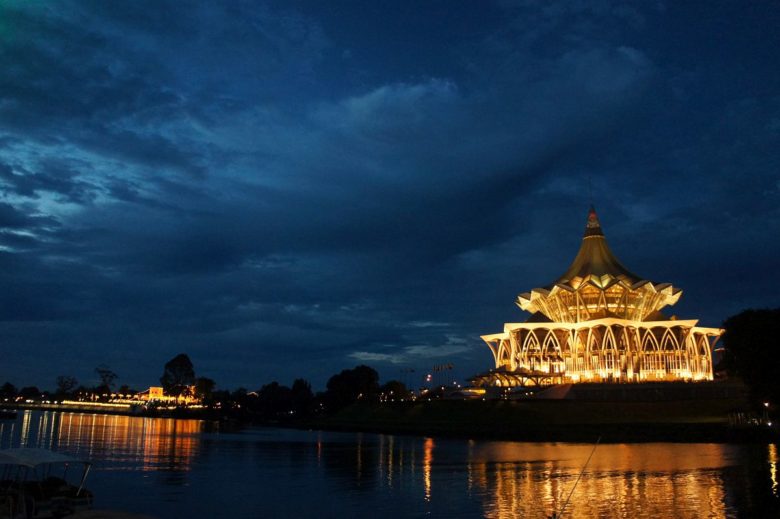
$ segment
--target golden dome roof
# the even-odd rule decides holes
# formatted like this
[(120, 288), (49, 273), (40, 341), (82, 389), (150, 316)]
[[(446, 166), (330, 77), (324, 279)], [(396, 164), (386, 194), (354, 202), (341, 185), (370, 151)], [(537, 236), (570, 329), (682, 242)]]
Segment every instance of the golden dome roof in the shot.
[(574, 288), (585, 281), (590, 281), (603, 287), (618, 281), (631, 285), (643, 279), (625, 268), (614, 255), (608, 245), (602, 230), (594, 208), (591, 206), (582, 243), (577, 255), (565, 273), (556, 280), (549, 288), (557, 284), (567, 284)]
[(667, 283), (654, 283), (631, 272), (615, 257), (608, 245), (595, 211), (591, 205), (581, 246), (575, 258), (565, 273), (550, 285), (521, 294), (517, 297), (517, 304), (524, 310), (531, 312), (541, 312), (553, 321), (576, 322), (609, 316), (637, 320), (641, 320), (664, 306), (676, 303), (683, 291)]

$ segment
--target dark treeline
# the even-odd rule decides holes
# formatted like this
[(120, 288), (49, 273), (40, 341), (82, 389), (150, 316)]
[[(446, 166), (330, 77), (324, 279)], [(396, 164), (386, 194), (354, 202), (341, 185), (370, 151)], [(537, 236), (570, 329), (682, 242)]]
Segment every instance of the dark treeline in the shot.
[[(393, 380), (381, 385), (377, 371), (365, 365), (343, 370), (329, 378), (325, 391), (314, 393), (309, 382), (301, 378), (295, 380), (289, 387), (273, 381), (255, 390), (240, 388), (233, 390), (217, 389), (215, 381), (205, 377), (197, 377), (192, 363), (186, 354), (180, 354), (165, 364), (160, 382), (167, 396), (194, 396), (202, 405), (203, 413), (213, 417), (222, 417), (261, 422), (291, 422), (336, 412), (345, 407), (358, 402), (373, 403), (403, 401), (413, 398), (413, 394), (399, 381)], [(102, 365), (95, 369), (101, 383), (92, 387), (81, 386), (73, 376), (57, 376), (55, 391), (48, 391), (32, 386), (19, 389), (7, 381), (0, 389), (0, 403), (56, 403), (66, 400), (79, 400), (106, 402), (132, 398), (138, 391), (123, 385), (115, 389), (119, 376), (106, 366)], [(182, 402), (181, 409), (186, 410), (187, 404)]]
[(750, 390), (752, 401), (757, 405), (768, 404), (775, 409), (780, 403), (780, 382), (777, 377), (780, 372), (780, 308), (774, 309), (750, 309), (728, 318), (723, 325), (725, 332), (723, 336), (724, 355), (718, 368), (726, 371), (730, 376), (742, 379)]
[(249, 392), (242, 387), (231, 393), (224, 391), (212, 392), (210, 406), (225, 410), (230, 409), (231, 415), (255, 421), (293, 421), (336, 412), (350, 405), (360, 402), (369, 404), (383, 402), (408, 401), (414, 396), (401, 382), (393, 380), (381, 385), (377, 371), (365, 365), (360, 365), (352, 369), (346, 369), (328, 379), (325, 392), (313, 393), (310, 383), (303, 379), (296, 379), (290, 387), (282, 385), (275, 381), (262, 386), (259, 390)]
[[(140, 392), (126, 384), (118, 385), (119, 375), (106, 365), (102, 364), (94, 369), (98, 382), (92, 385), (82, 385), (75, 377), (68, 375), (61, 375), (55, 378), (55, 388), (51, 390), (42, 390), (35, 386), (29, 386), (18, 389), (9, 382), (0, 387), (0, 402), (23, 399), (38, 402), (58, 402), (71, 399), (104, 402), (119, 398), (131, 398)], [(214, 390), (215, 382), (207, 377), (196, 377), (192, 362), (186, 354), (179, 354), (165, 364), (160, 383), (166, 394), (174, 397), (185, 396), (197, 397), (203, 399)]]

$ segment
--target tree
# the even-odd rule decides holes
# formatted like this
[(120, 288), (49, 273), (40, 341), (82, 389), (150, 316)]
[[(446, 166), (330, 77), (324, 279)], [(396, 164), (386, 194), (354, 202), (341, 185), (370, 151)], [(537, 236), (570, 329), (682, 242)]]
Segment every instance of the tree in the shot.
[(126, 384), (121, 385), (117, 391), (117, 392), (124, 395), (132, 395), (137, 393), (137, 391), (131, 388)]
[(181, 353), (166, 363), (164, 367), (164, 372), (160, 379), (161, 384), (168, 395), (177, 397), (181, 395), (191, 386), (195, 384), (196, 379), (193, 365), (187, 354)]
[(291, 396), (293, 409), (299, 416), (306, 415), (312, 412), (314, 408), (314, 395), (312, 391), (310, 383), (304, 379), (296, 379), (293, 383), (291, 390)]
[(22, 388), (19, 392), (20, 396), (24, 397), (26, 399), (33, 399), (40, 398), (42, 392), (35, 386), (29, 386)]
[(216, 384), (214, 380), (207, 377), (198, 377), (195, 382), (195, 395), (205, 401), (210, 400)]
[(379, 386), (378, 382), (379, 378), (378, 373), (373, 369), (364, 365), (360, 365), (352, 369), (344, 370), (330, 378), (327, 383), (326, 400), (330, 409), (335, 410), (358, 401), (369, 401), (374, 400)]
[(750, 389), (752, 397), (758, 402), (768, 401), (775, 405), (780, 404), (780, 385), (777, 380), (777, 373), (780, 373), (780, 356), (776, 353), (780, 342), (780, 308), (776, 309), (747, 310), (728, 318), (724, 323), (725, 332), (723, 337), (724, 351), (723, 363), (729, 374), (739, 376)]
[(111, 392), (111, 391), (115, 384), (116, 379), (118, 379), (118, 375), (114, 372), (105, 364), (102, 364), (95, 368), (95, 371), (99, 377), (101, 382), (99, 388), (105, 392)]
[(232, 402), (231, 395), (228, 390), (216, 390), (211, 393), (210, 405), (217, 405), (223, 409), (228, 409)]
[[(253, 402), (257, 397), (253, 398), (247, 391), (246, 388), (240, 387), (235, 390), (231, 392), (228, 399), (232, 406), (241, 408), (244, 412), (248, 408), (252, 406)], [(252, 395), (257, 395), (253, 393)]]
[(254, 406), (261, 415), (267, 418), (289, 415), (289, 411), (292, 410), (292, 393), (290, 388), (279, 384), (275, 381), (263, 386), (257, 393), (257, 401)]
[(56, 378), (57, 394), (63, 396), (69, 395), (78, 385), (78, 382), (76, 378), (72, 376), (61, 375)]
[(17, 388), (9, 382), (5, 382), (0, 388), (0, 397), (9, 399), (15, 397), (18, 392)]
[(410, 398), (410, 393), (406, 387), (402, 382), (395, 380), (391, 380), (380, 387), (379, 391), (382, 401), (391, 401), (406, 400)]

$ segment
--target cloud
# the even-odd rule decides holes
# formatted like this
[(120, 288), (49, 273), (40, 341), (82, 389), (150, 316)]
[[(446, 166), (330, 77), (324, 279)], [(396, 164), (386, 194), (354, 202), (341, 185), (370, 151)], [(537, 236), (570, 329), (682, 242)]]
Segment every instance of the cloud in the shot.
[(89, 204), (96, 198), (97, 192), (94, 185), (79, 178), (81, 168), (89, 168), (89, 165), (82, 162), (50, 157), (43, 157), (32, 166), (35, 170), (31, 171), (23, 166), (19, 166), (19, 171), (6, 164), (0, 165), (0, 181), (4, 186), (5, 193), (27, 198), (40, 198), (41, 194), (46, 193), (54, 194), (60, 201), (79, 204)]
[(382, 349), (394, 350), (394, 353), (386, 353), (374, 351), (356, 351), (349, 353), (346, 357), (363, 362), (376, 362), (382, 364), (388, 363), (396, 365), (401, 364), (408, 364), (415, 365), (428, 362), (432, 359), (447, 359), (473, 349), (473, 339), (446, 334), (441, 337), (445, 340), (444, 344), (435, 345), (425, 344), (419, 344), (400, 347), (396, 345), (381, 345)]
[(0, 203), (0, 228), (17, 228), (26, 227), (30, 221), (26, 214), (18, 210), (11, 205), (6, 203)]
[(397, 354), (387, 354), (372, 352), (357, 351), (349, 354), (348, 357), (360, 362), (376, 362), (396, 364), (400, 364), (405, 362), (404, 356)]

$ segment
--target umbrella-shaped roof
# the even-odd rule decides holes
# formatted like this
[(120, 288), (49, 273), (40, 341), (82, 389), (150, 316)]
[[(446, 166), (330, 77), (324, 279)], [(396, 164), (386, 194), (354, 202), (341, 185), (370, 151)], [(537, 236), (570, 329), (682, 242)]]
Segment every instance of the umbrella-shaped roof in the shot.
[(608, 278), (625, 281), (630, 286), (642, 280), (641, 277), (631, 272), (615, 257), (606, 240), (594, 208), (590, 207), (585, 231), (581, 245), (577, 255), (565, 273), (556, 280), (549, 288), (557, 284), (570, 284), (579, 278), (581, 280), (596, 280), (600, 282)]
[[(577, 321), (610, 316), (619, 316), (641, 320), (664, 306), (676, 303), (683, 291), (667, 283), (655, 283), (630, 272), (615, 256), (607, 242), (594, 208), (590, 206), (585, 231), (579, 251), (565, 273), (551, 284), (519, 295), (516, 303), (524, 310), (541, 313), (554, 321)], [(609, 296), (580, 298), (577, 293), (594, 293), (606, 294), (609, 289)]]

